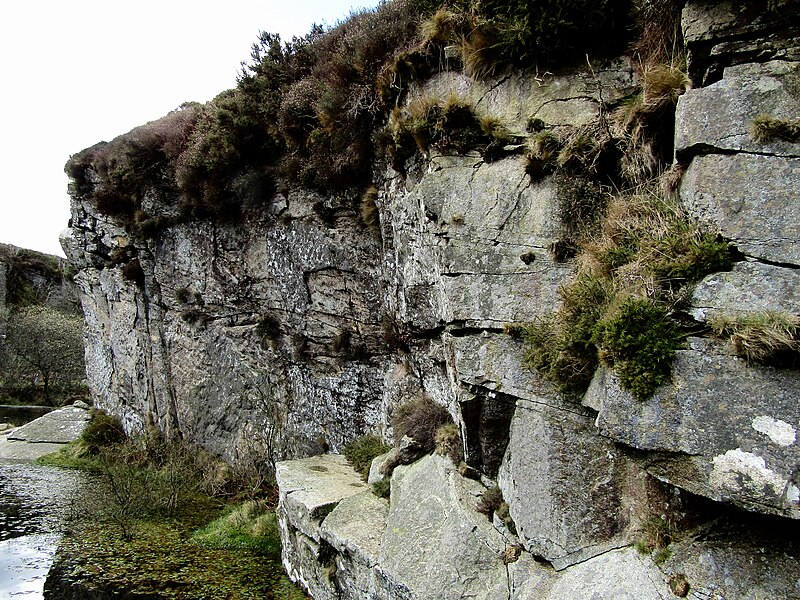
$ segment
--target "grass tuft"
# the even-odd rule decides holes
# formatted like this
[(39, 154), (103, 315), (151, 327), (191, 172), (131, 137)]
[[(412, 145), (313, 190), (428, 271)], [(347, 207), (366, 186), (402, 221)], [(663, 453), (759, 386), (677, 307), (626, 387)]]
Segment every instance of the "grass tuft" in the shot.
[(238, 506), (232, 506), (227, 509), (224, 514), (193, 534), (190, 539), (193, 543), (209, 549), (246, 550), (277, 560), (280, 560), (281, 544), (274, 512), (266, 510), (262, 503), (250, 500)]
[(768, 115), (761, 115), (753, 119), (751, 126), (751, 135), (756, 142), (765, 143), (779, 140), (794, 143), (800, 142), (800, 119), (792, 120), (777, 119)]
[(766, 311), (767, 312), (716, 316), (709, 320), (709, 324), (716, 335), (727, 336), (737, 354), (755, 362), (768, 363), (783, 359), (786, 355), (800, 353), (800, 317), (782, 312)]
[(424, 453), (428, 454), (434, 451), (436, 447), (436, 434), (440, 427), (452, 423), (452, 419), (447, 409), (437, 404), (427, 396), (420, 396), (400, 406), (395, 413), (392, 420), (395, 440), (398, 442), (406, 435), (414, 439)]

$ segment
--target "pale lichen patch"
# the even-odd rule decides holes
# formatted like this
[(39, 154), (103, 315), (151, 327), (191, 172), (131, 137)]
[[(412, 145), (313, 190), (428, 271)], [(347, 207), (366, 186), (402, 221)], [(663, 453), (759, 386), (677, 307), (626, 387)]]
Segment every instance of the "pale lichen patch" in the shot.
[(758, 416), (753, 419), (752, 424), (753, 429), (769, 437), (773, 443), (786, 447), (793, 445), (796, 440), (796, 429), (790, 424), (782, 420), (767, 416)]

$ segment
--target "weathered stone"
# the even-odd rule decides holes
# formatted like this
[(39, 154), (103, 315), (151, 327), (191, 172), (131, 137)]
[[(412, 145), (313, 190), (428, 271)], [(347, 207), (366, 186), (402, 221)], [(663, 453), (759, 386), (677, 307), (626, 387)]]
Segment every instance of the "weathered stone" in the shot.
[(635, 89), (634, 72), (622, 59), (580, 68), (568, 74), (547, 72), (522, 74), (511, 78), (503, 76), (493, 80), (476, 80), (458, 72), (446, 72), (438, 74), (421, 86), (420, 95), (445, 100), (454, 95), (475, 103), (478, 114), (488, 114), (499, 118), (516, 134), (525, 136), (527, 123), (530, 118), (540, 118), (545, 124), (555, 126), (578, 126), (591, 122), (598, 117), (601, 101), (615, 102), (628, 95)]
[(506, 547), (502, 537), (475, 507), (484, 488), (479, 483), (460, 477), (449, 460), (442, 456), (431, 455), (412, 465), (397, 468), (392, 479), (390, 511), (381, 547), (380, 569), (401, 590), (408, 590), (396, 596), (421, 599), (455, 599), (468, 597), (489, 599), (506, 598), (508, 594), (507, 571), (500, 557)]
[[(519, 156), (488, 164), (470, 157), (437, 156), (432, 159), (430, 169), (411, 192), (396, 199), (399, 210), (395, 219), (395, 242), (401, 248), (396, 257), (403, 301), (399, 306), (403, 319), (420, 328), (432, 328), (453, 321), (471, 327), (500, 327), (504, 322), (529, 320), (556, 303), (556, 289), (572, 271), (571, 266), (554, 262), (547, 249), (559, 237), (560, 225), (556, 213), (555, 184), (549, 179), (532, 183)], [(405, 223), (415, 213), (417, 222), (426, 223), (428, 231), (421, 235), (417, 226)], [(528, 264), (520, 258), (533, 252), (537, 258)]]
[(640, 402), (622, 389), (612, 371), (598, 371), (591, 393), (600, 394), (591, 402), (600, 407), (596, 425), (602, 434), (634, 448), (668, 454), (645, 459), (651, 473), (693, 493), (728, 502), (749, 510), (800, 519), (800, 491), (796, 477), (797, 466), (800, 462), (796, 433), (800, 418), (800, 375), (797, 371), (751, 366), (730, 353), (723, 342), (699, 338), (689, 338), (688, 348), (678, 351), (673, 368), (673, 383), (661, 388), (649, 399)]
[(367, 487), (342, 455), (321, 455), (304, 459), (276, 463), (276, 480), (281, 491), (281, 499), (284, 509), (291, 512), (295, 526), (307, 535), (314, 537), (318, 526), (315, 522), (319, 521), (335, 507), (340, 500), (359, 492), (364, 491)]
[(767, 0), (754, 0), (747, 2), (737, 2), (733, 0), (689, 0), (685, 5), (682, 22), (685, 45), (688, 51), (689, 72), (693, 81), (700, 86), (719, 80), (725, 67), (736, 64), (764, 62), (774, 59), (797, 60), (800, 56), (800, 46), (797, 42), (798, 14), (790, 4), (772, 3)]
[(681, 198), (693, 217), (716, 228), (745, 254), (777, 262), (800, 265), (800, 203), (793, 200), (800, 183), (800, 158), (789, 158), (742, 154), (732, 156), (724, 155), (699, 156), (694, 159), (683, 179), (681, 187)]
[(292, 581), (300, 584), (317, 600), (323, 600), (336, 597), (330, 582), (333, 554), (329, 544), (321, 537), (320, 526), (323, 520), (342, 499), (366, 491), (366, 486), (359, 476), (341, 455), (322, 455), (304, 459), (280, 462), (276, 466), (276, 480), (279, 490), (279, 501), (276, 515), (281, 535), (283, 564)]
[(715, 316), (770, 311), (782, 312), (795, 315), (800, 314), (800, 271), (754, 262), (740, 262), (733, 267), (732, 271), (715, 273), (708, 276), (697, 285), (692, 295), (690, 313), (696, 320), (705, 321)]
[(339, 594), (351, 598), (390, 598), (373, 571), (377, 567), (381, 548), (381, 541), (386, 527), (389, 510), (389, 504), (385, 499), (379, 498), (369, 490), (343, 499), (323, 521), (320, 530), (320, 535), (336, 552), (335, 587)]
[(796, 157), (800, 156), (800, 144), (782, 140), (759, 142), (754, 139), (751, 128), (754, 118), (764, 115), (777, 119), (792, 120), (797, 118), (797, 108), (800, 104), (800, 63), (773, 61), (762, 64), (745, 64), (727, 68), (721, 81), (705, 87), (689, 90), (679, 99), (676, 117), (676, 153), (679, 157), (701, 152), (706, 153), (710, 150), (729, 152), (745, 152)]
[(511, 434), (498, 481), (522, 542), (528, 551), (549, 561), (559, 570), (616, 547), (626, 545), (625, 532), (631, 522), (630, 505), (626, 506), (623, 497), (628, 462), (612, 444), (596, 435), (591, 416), (577, 405), (567, 406), (545, 398), (534, 401), (519, 400), (511, 427)]
[(592, 559), (573, 566), (561, 573), (546, 595), (532, 597), (540, 597), (544, 600), (558, 600), (572, 598), (590, 598), (594, 600), (674, 600), (674, 596), (664, 581), (663, 575), (650, 559), (642, 556), (633, 547), (604, 553)]
[(67, 406), (55, 410), (16, 429), (7, 436), (9, 440), (21, 441), (31, 443), (46, 443), (65, 444), (78, 439), (91, 418), (88, 409), (80, 406)]
[(689, 598), (733, 598), (751, 600), (790, 600), (800, 597), (800, 566), (796, 558), (800, 552), (798, 524), (779, 519), (766, 521), (753, 519), (741, 521), (726, 516), (669, 545), (669, 557), (661, 567), (669, 581), (682, 577), (689, 585)]
[(410, 464), (422, 457), (425, 453), (425, 451), (417, 441), (411, 437), (406, 435), (399, 440), (399, 444), (397, 448), (397, 458), (400, 464)]
[(372, 485), (392, 475), (387, 468), (391, 465), (392, 469), (399, 463), (398, 449), (394, 448), (386, 453), (378, 456), (372, 461), (369, 472), (367, 481), (368, 485)]

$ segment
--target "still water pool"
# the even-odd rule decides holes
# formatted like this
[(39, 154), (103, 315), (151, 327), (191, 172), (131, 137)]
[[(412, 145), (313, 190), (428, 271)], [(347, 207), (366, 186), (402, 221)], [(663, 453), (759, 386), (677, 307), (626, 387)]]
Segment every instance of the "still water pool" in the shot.
[(27, 463), (0, 462), (0, 600), (31, 600), (43, 598), (43, 586), (65, 524), (66, 519), (74, 508), (73, 501), (80, 486), (86, 482), (88, 476), (84, 473)]

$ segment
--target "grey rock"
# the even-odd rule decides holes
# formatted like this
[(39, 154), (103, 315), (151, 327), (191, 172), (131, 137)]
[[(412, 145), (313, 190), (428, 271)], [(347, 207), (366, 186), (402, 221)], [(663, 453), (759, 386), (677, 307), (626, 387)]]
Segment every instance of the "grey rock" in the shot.
[(510, 438), (498, 480), (520, 538), (527, 551), (543, 557), (559, 570), (626, 543), (626, 530), (632, 519), (633, 506), (624, 497), (634, 495), (626, 488), (628, 461), (610, 442), (595, 434), (592, 417), (578, 406), (561, 405), (553, 400), (540, 398), (536, 401), (519, 400), (512, 424)]
[(484, 81), (475, 80), (459, 72), (444, 72), (433, 77), (421, 86), (419, 95), (447, 100), (452, 94), (473, 102), (479, 115), (487, 114), (498, 117), (516, 134), (525, 135), (528, 118), (538, 118), (553, 126), (580, 126), (597, 118), (601, 100), (615, 102), (632, 92), (635, 87), (633, 70), (622, 59), (601, 64), (596, 64), (591, 67), (583, 66), (569, 74), (547, 72), (522, 74), (509, 78), (504, 76)]
[(379, 498), (369, 490), (343, 499), (323, 521), (320, 530), (320, 535), (336, 552), (335, 589), (343, 596), (353, 598), (392, 598), (375, 573), (381, 549), (381, 541), (386, 527), (389, 510), (389, 504), (387, 500)]
[(87, 409), (72, 405), (60, 408), (34, 420), (16, 429), (7, 436), (9, 440), (21, 441), (31, 443), (65, 444), (78, 439), (91, 418)]
[(694, 217), (717, 229), (747, 255), (781, 263), (800, 264), (800, 205), (793, 200), (800, 183), (800, 158), (789, 158), (739, 154), (698, 156), (693, 160), (683, 179), (680, 192), (683, 203)]
[(398, 453), (398, 449), (394, 448), (388, 452), (378, 456), (372, 461), (369, 472), (367, 481), (368, 485), (372, 485), (381, 481), (387, 477), (391, 477), (391, 472), (389, 472), (389, 467), (393, 468), (400, 463)]
[(774, 13), (768, 9), (769, 3), (763, 0), (749, 2), (698, 0), (689, 0), (684, 7), (682, 21), (685, 47), (688, 51), (689, 72), (696, 85), (706, 85), (719, 79), (725, 67), (738, 64), (764, 62), (774, 59), (793, 61), (800, 59), (800, 45), (797, 41), (797, 20), (790, 18), (793, 14), (792, 7), (786, 3)]
[(422, 599), (456, 599), (465, 597), (492, 599), (508, 597), (507, 571), (500, 557), (506, 546), (502, 537), (485, 517), (475, 510), (483, 485), (460, 477), (450, 461), (439, 455), (429, 455), (413, 465), (397, 467), (392, 480), (391, 499), (387, 525), (381, 546), (380, 568), (400, 589), (407, 590), (408, 597)]
[(695, 288), (692, 295), (690, 313), (696, 319), (703, 322), (715, 316), (770, 311), (782, 312), (795, 315), (800, 314), (800, 271), (754, 262), (739, 262), (731, 271), (711, 274), (702, 280)]
[(738, 523), (722, 518), (702, 527), (670, 545), (669, 557), (661, 567), (669, 581), (684, 579), (689, 585), (691, 598), (709, 598), (714, 599), (733, 598), (745, 600), (788, 600), (800, 597), (800, 570), (796, 558), (800, 551), (795, 528), (787, 525), (783, 520)]
[(301, 585), (316, 599), (338, 598), (331, 583), (334, 572), (333, 554), (329, 544), (323, 539), (320, 529), (322, 521), (343, 499), (365, 491), (366, 486), (342, 455), (322, 455), (304, 459), (280, 462), (276, 466), (276, 480), (279, 490), (279, 501), (276, 514), (281, 535), (283, 565), (291, 580)]
[(659, 478), (692, 492), (715, 500), (728, 502), (751, 511), (800, 519), (800, 491), (795, 473), (800, 460), (797, 432), (800, 412), (796, 399), (800, 396), (800, 373), (794, 370), (777, 370), (769, 367), (751, 366), (731, 353), (723, 342), (700, 338), (689, 338), (687, 348), (678, 351), (673, 368), (673, 382), (659, 389), (649, 400), (638, 401), (621, 388), (612, 371), (600, 370), (591, 393), (600, 395), (591, 402), (600, 407), (596, 423), (600, 432), (616, 441), (638, 449), (655, 452), (645, 458), (649, 471)]
[(424, 450), (415, 439), (406, 435), (399, 442), (397, 449), (397, 459), (400, 464), (411, 464), (420, 458), (425, 454)]
[[(649, 558), (643, 557), (633, 547), (608, 552), (576, 565), (561, 573), (546, 595), (542, 596), (543, 600), (558, 600), (570, 598), (588, 598), (592, 600), (674, 600), (674, 596), (665, 582), (662, 574)], [(540, 596), (532, 595), (527, 598), (536, 598)]]
[(317, 522), (329, 513), (342, 499), (368, 488), (342, 455), (321, 455), (304, 459), (280, 462), (276, 464), (276, 480), (281, 492), (280, 499), (285, 510), (291, 513), (296, 527), (312, 538), (316, 534)]
[(800, 144), (778, 140), (758, 143), (753, 137), (751, 131), (752, 122), (757, 116), (766, 115), (777, 119), (792, 120), (797, 118), (797, 108), (800, 104), (800, 64), (783, 61), (772, 61), (761, 64), (745, 64), (726, 68), (722, 80), (706, 87), (688, 90), (679, 100), (676, 116), (676, 155), (684, 156), (693, 152), (715, 150), (731, 152), (744, 152), (796, 157), (800, 156)]

